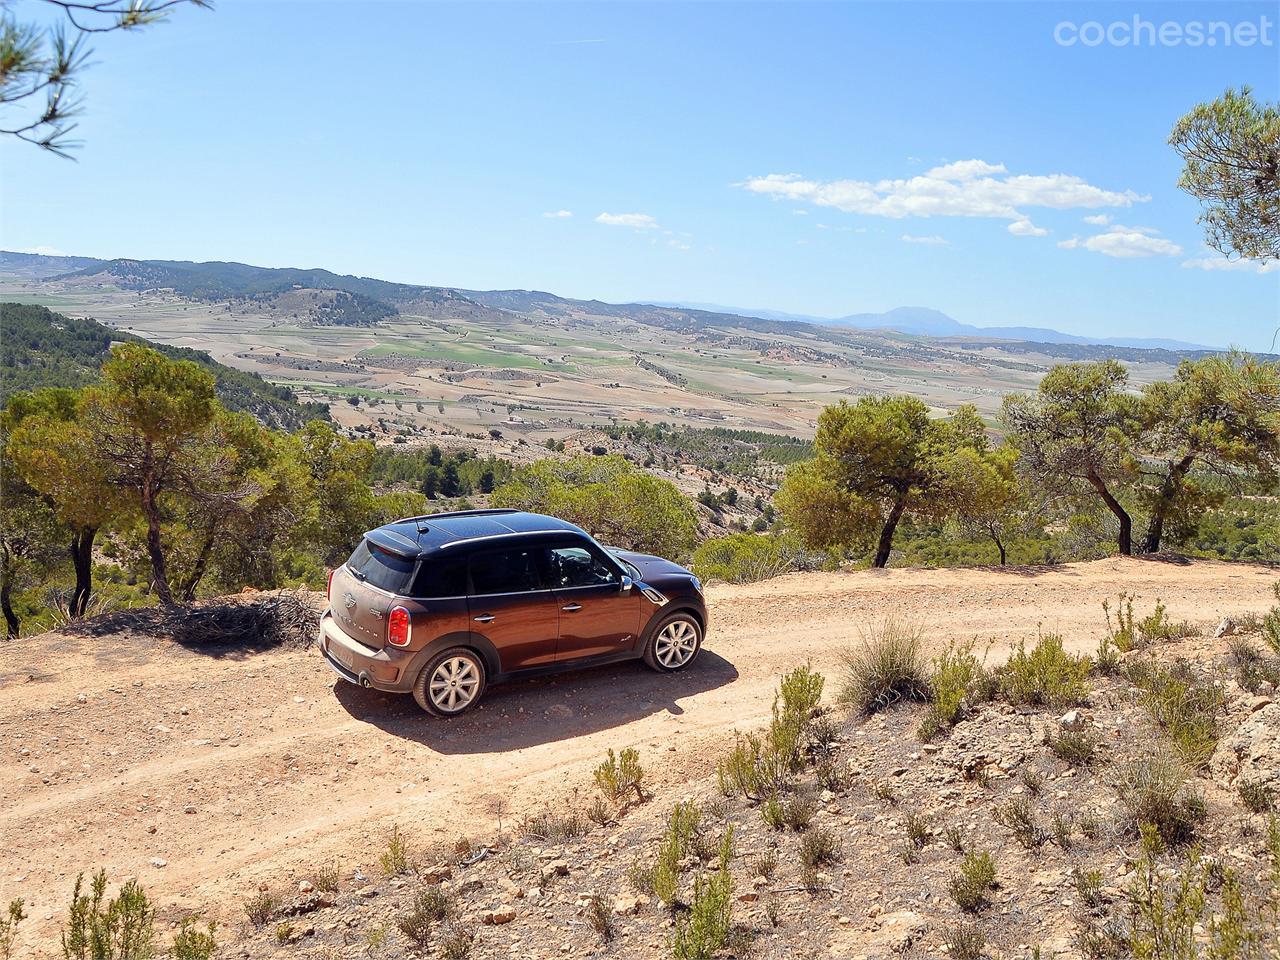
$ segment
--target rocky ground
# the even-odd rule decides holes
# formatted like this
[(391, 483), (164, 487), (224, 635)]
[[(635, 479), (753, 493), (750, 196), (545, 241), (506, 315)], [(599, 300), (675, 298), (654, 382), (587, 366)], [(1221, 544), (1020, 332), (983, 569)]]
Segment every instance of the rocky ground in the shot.
[[(1276, 572), (1259, 566), (1114, 560), (1042, 570), (919, 570), (793, 575), (755, 585), (711, 588), (712, 629), (697, 668), (670, 678), (626, 667), (494, 687), (481, 709), (449, 723), (428, 720), (408, 701), (337, 684), (311, 651), (278, 648), (201, 650), (136, 632), (49, 634), (0, 647), (0, 901), (23, 896), (29, 905), (14, 957), (60, 956), (56, 939), (76, 873), (105, 866), (114, 882), (137, 876), (157, 903), (161, 929), (196, 911), (218, 920), (222, 956), (408, 956), (411, 947), (398, 926), (415, 896), (434, 882), (456, 894), (457, 921), (474, 956), (661, 955), (671, 936), (672, 913), (630, 882), (633, 866), (649, 861), (674, 803), (687, 797), (701, 805), (708, 837), (734, 823), (734, 950), (757, 956), (881, 956), (905, 942), (934, 953), (960, 915), (946, 887), (962, 856), (950, 843), (991, 851), (1000, 884), (979, 916), (992, 957), (1070, 951), (1076, 901), (1070, 870), (1084, 864), (1105, 871), (1107, 897), (1118, 898), (1137, 851), (1132, 837), (1115, 829), (1117, 762), (1146, 750), (1157, 731), (1123, 679), (1098, 679), (1080, 720), (1099, 737), (1099, 763), (1071, 768), (1042, 744), (1065, 712), (986, 703), (947, 736), (925, 744), (915, 734), (924, 707), (909, 704), (868, 718), (833, 710), (838, 777), (822, 786), (812, 768), (800, 780), (816, 801), (812, 830), (830, 830), (842, 850), (816, 891), (797, 860), (803, 834), (768, 830), (755, 803), (719, 795), (714, 769), (741, 731), (767, 724), (779, 675), (806, 661), (837, 682), (839, 652), (890, 613), (920, 622), (930, 654), (975, 636), (991, 642), (993, 664), (1018, 640), (1033, 642), (1042, 626), (1063, 633), (1069, 650), (1090, 652), (1104, 631), (1101, 601), (1123, 588), (1140, 594), (1142, 608), (1162, 597), (1173, 620), (1189, 620), (1199, 635), (1155, 648), (1159, 658), (1193, 657), (1228, 690), (1219, 750), (1198, 780), (1209, 808), (1202, 839), (1215, 855), (1255, 875), (1262, 870), (1263, 819), (1244, 810), (1235, 788), (1240, 778), (1276, 777), (1280, 707), (1266, 678), (1241, 688), (1216, 625), (1267, 609)], [(577, 838), (539, 839), (519, 826), (539, 813), (587, 812), (595, 797), (591, 773), (608, 749), (638, 748), (650, 800)], [(1045, 832), (1074, 813), (1070, 840), (1024, 849), (992, 817), (998, 807), (1020, 797), (1031, 800)], [(407, 841), (412, 869), (387, 877), (381, 861), (396, 827)], [(260, 927), (249, 922), (245, 906), (262, 892), (281, 901)], [(909, 855), (903, 845), (910, 814), (928, 819), (925, 843)], [(616, 931), (605, 944), (592, 926), (592, 897), (600, 897)], [(774, 876), (758, 879), (760, 857), (778, 852)], [(431, 953), (454, 926), (433, 929)], [(698, 869), (687, 863), (684, 894)]]
[[(369, 850), (357, 866), (342, 865), (337, 891), (317, 894), (306, 870), (273, 888), (284, 896), (282, 907), (229, 953), (247, 958), (446, 955), (464, 945), (473, 957), (670, 956), (674, 912), (633, 881), (637, 869), (653, 862), (673, 804), (683, 800), (700, 806), (703, 834), (714, 841), (733, 826), (733, 933), (721, 957), (866, 958), (947, 953), (947, 935), (972, 923), (983, 933), (985, 957), (1081, 957), (1080, 928), (1124, 917), (1141, 845), (1129, 827), (1115, 785), (1123, 765), (1161, 748), (1162, 737), (1128, 680), (1094, 676), (1085, 705), (1065, 712), (996, 702), (978, 707), (946, 736), (924, 743), (916, 735), (925, 707), (905, 705), (867, 717), (836, 711), (831, 757), (838, 775), (811, 769), (798, 779), (795, 796), (813, 798), (813, 819), (805, 831), (771, 829), (762, 819), (760, 803), (723, 793), (715, 776), (666, 790), (602, 826), (579, 814), (584, 836), (550, 843), (542, 819), (432, 847), (411, 836), (408, 871), (388, 878)], [(1206, 861), (1239, 873), (1251, 895), (1266, 899), (1271, 868), (1267, 813), (1245, 809), (1238, 788), (1241, 783), (1264, 783), (1280, 798), (1280, 708), (1273, 680), (1241, 688), (1226, 641), (1196, 637), (1138, 654), (1165, 662), (1186, 660), (1206, 678), (1220, 677), (1228, 700), (1219, 721), (1220, 745), (1193, 787), (1203, 795), (1208, 813), (1195, 838)], [(962, 911), (948, 891), (966, 852), (992, 854), (997, 880), (978, 911)], [(434, 927), (426, 949), (415, 948), (399, 929), (419, 894), (433, 887), (445, 893), (454, 913)], [(1087, 765), (1068, 764), (1045, 743), (1065, 730), (1094, 739), (1098, 753)], [(800, 853), (806, 834), (832, 836), (840, 850), (834, 862), (807, 873)], [(1039, 832), (1031, 842), (1019, 839), (1001, 813), (1022, 802), (1028, 804)], [(709, 868), (692, 856), (685, 859), (680, 899), (690, 900), (692, 877)], [(1099, 889), (1082, 888), (1076, 878), (1094, 869), (1102, 875)], [(1162, 861), (1168, 869), (1183, 854), (1169, 850)], [(547, 812), (562, 819), (570, 811), (556, 803)], [(587, 798), (577, 797), (569, 806), (587, 810)]]

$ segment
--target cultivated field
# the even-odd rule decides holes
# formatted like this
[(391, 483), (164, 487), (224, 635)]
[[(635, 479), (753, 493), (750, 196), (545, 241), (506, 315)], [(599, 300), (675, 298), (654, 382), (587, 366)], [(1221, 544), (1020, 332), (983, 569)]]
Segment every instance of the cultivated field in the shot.
[[(190, 301), (161, 292), (122, 291), (80, 281), (36, 281), (28, 278), (0, 277), (0, 299), (39, 302), (68, 315), (86, 316), (155, 341), (205, 350), (219, 361), (294, 387), (303, 398), (331, 401), (334, 419), (347, 426), (371, 425), (377, 434), (408, 430), (428, 436), (502, 431), (505, 449), (521, 438), (535, 445), (585, 427), (640, 420), (706, 427), (718, 426), (811, 435), (820, 409), (827, 404), (868, 394), (916, 395), (940, 411), (973, 402), (988, 419), (997, 413), (1004, 393), (1032, 388), (1044, 371), (1063, 358), (891, 334), (845, 331), (785, 334), (723, 328), (683, 331), (592, 312), (586, 306), (573, 315), (463, 311), (439, 306), (428, 316), (410, 312), (374, 327), (302, 326), (286, 315), (255, 313), (241, 305)], [(1157, 362), (1128, 364), (1135, 385), (1169, 376), (1171, 366)]]

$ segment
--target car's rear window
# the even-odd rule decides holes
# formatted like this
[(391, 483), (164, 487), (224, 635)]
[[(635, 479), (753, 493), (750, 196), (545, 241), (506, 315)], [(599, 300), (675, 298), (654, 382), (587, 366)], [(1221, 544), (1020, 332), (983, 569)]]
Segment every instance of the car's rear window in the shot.
[(357, 578), (371, 585), (395, 594), (405, 594), (417, 560), (388, 552), (366, 540), (362, 540), (347, 562), (347, 566)]

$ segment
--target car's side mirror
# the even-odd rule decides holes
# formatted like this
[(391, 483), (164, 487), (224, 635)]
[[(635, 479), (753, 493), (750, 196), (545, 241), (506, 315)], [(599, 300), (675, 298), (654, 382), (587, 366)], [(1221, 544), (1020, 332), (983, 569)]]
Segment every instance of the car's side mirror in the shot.
[(631, 576), (623, 575), (620, 582), (620, 592), (627, 593), (632, 589), (634, 582)]

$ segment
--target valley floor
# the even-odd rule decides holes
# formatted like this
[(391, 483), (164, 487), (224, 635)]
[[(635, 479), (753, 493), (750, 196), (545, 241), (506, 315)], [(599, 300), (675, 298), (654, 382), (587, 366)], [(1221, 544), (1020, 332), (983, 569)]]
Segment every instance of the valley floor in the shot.
[(168, 920), (197, 909), (225, 923), (226, 938), (243, 922), (243, 903), (265, 882), (277, 882), (309, 864), (332, 858), (372, 876), (392, 823), (408, 827), (425, 842), (494, 835), (531, 811), (591, 794), (591, 772), (609, 748), (638, 747), (644, 756), (649, 786), (660, 795), (679, 798), (682, 785), (704, 777), (734, 730), (758, 726), (768, 716), (779, 673), (806, 661), (835, 679), (840, 649), (890, 614), (920, 624), (933, 651), (953, 640), (992, 641), (995, 658), (1019, 639), (1033, 641), (1039, 630), (1063, 634), (1069, 648), (1092, 652), (1103, 632), (1102, 601), (1122, 590), (1139, 595), (1140, 612), (1162, 599), (1171, 618), (1211, 628), (1222, 618), (1269, 607), (1276, 571), (1261, 566), (1117, 559), (1047, 568), (871, 571), (791, 575), (755, 585), (709, 587), (712, 622), (704, 655), (690, 672), (668, 678), (636, 665), (493, 687), (481, 708), (450, 723), (428, 719), (409, 700), (341, 684), (311, 649), (212, 655), (138, 635), (70, 636), (53, 632), (0, 646), (0, 903), (23, 896), (30, 916), (19, 942), (41, 957), (56, 954), (56, 934), (77, 873), (105, 866), (113, 880), (137, 875)]

